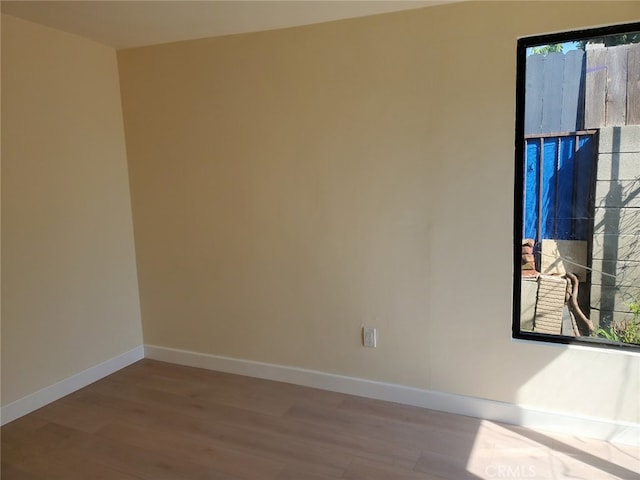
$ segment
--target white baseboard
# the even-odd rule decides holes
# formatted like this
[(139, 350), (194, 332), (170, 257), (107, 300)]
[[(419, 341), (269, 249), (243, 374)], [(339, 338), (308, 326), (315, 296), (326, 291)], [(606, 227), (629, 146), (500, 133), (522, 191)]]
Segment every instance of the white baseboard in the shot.
[(144, 345), (145, 358), (177, 364), (278, 381), (403, 404), (431, 409), (532, 428), (560, 433), (640, 446), (640, 424), (615, 421), (602, 418), (572, 415), (561, 412), (550, 412), (503, 402), (433, 391), (304, 369), (200, 353), (152, 345)]
[(135, 362), (144, 358), (144, 346), (139, 346), (131, 350), (101, 363), (33, 393), (0, 408), (0, 424), (3, 425), (40, 408), (111, 374)]

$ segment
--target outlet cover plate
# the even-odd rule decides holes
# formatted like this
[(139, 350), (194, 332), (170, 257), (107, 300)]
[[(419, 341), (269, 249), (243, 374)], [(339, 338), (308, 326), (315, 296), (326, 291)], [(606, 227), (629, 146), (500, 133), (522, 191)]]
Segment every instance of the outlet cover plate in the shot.
[(377, 341), (377, 333), (375, 328), (371, 327), (363, 327), (363, 346), (368, 347), (375, 348)]

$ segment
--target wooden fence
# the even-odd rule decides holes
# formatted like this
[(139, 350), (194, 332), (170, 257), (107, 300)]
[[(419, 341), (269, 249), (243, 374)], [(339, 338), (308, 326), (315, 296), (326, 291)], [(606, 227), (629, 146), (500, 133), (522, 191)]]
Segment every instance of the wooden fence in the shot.
[(610, 47), (588, 48), (586, 54), (585, 97), (585, 128), (598, 128), (610, 126), (640, 125), (640, 43)]
[(525, 134), (529, 135), (568, 132), (574, 132), (582, 129), (584, 105), (584, 90), (585, 52), (581, 50), (576, 50), (566, 53), (550, 53), (546, 55), (536, 54), (528, 56), (526, 60), (525, 121)]
[(610, 47), (603, 47), (596, 45), (588, 45), (586, 51), (576, 50), (565, 53), (534, 54), (526, 58), (525, 125), (525, 134), (530, 135), (573, 132), (610, 126), (640, 125), (640, 43)]

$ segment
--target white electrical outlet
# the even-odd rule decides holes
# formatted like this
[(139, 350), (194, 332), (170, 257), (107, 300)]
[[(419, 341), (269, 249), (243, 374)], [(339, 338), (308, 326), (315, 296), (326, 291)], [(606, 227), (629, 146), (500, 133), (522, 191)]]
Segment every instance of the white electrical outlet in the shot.
[(363, 343), (365, 347), (370, 347), (375, 348), (376, 346), (377, 335), (376, 334), (376, 329), (372, 327), (363, 327)]

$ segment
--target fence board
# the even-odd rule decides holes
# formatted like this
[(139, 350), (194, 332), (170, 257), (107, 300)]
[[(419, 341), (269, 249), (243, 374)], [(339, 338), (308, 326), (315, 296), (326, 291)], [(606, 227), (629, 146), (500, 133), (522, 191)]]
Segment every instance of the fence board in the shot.
[(563, 53), (548, 53), (544, 60), (544, 79), (542, 108), (543, 110), (541, 131), (545, 133), (554, 132), (561, 132), (561, 123), (563, 98), (563, 80), (565, 57)]
[(607, 80), (607, 75), (606, 68), (607, 50), (603, 48), (586, 50), (585, 98), (585, 129), (598, 128), (605, 125), (605, 99)]
[(629, 46), (628, 55), (628, 69), (627, 92), (627, 125), (640, 125), (640, 44), (634, 44)]
[(544, 55), (530, 55), (526, 60), (526, 68), (525, 109), (525, 134), (541, 133), (543, 96), (544, 60)]
[(565, 132), (579, 131), (582, 124), (583, 109), (583, 105), (581, 101), (581, 88), (583, 79), (584, 59), (584, 51), (580, 50), (574, 50), (567, 53), (564, 60), (564, 72), (562, 94), (562, 107), (560, 131)]
[(626, 45), (611, 47), (607, 49), (607, 81), (606, 104), (606, 126), (624, 126), (626, 121), (627, 77), (627, 71), (628, 49)]

